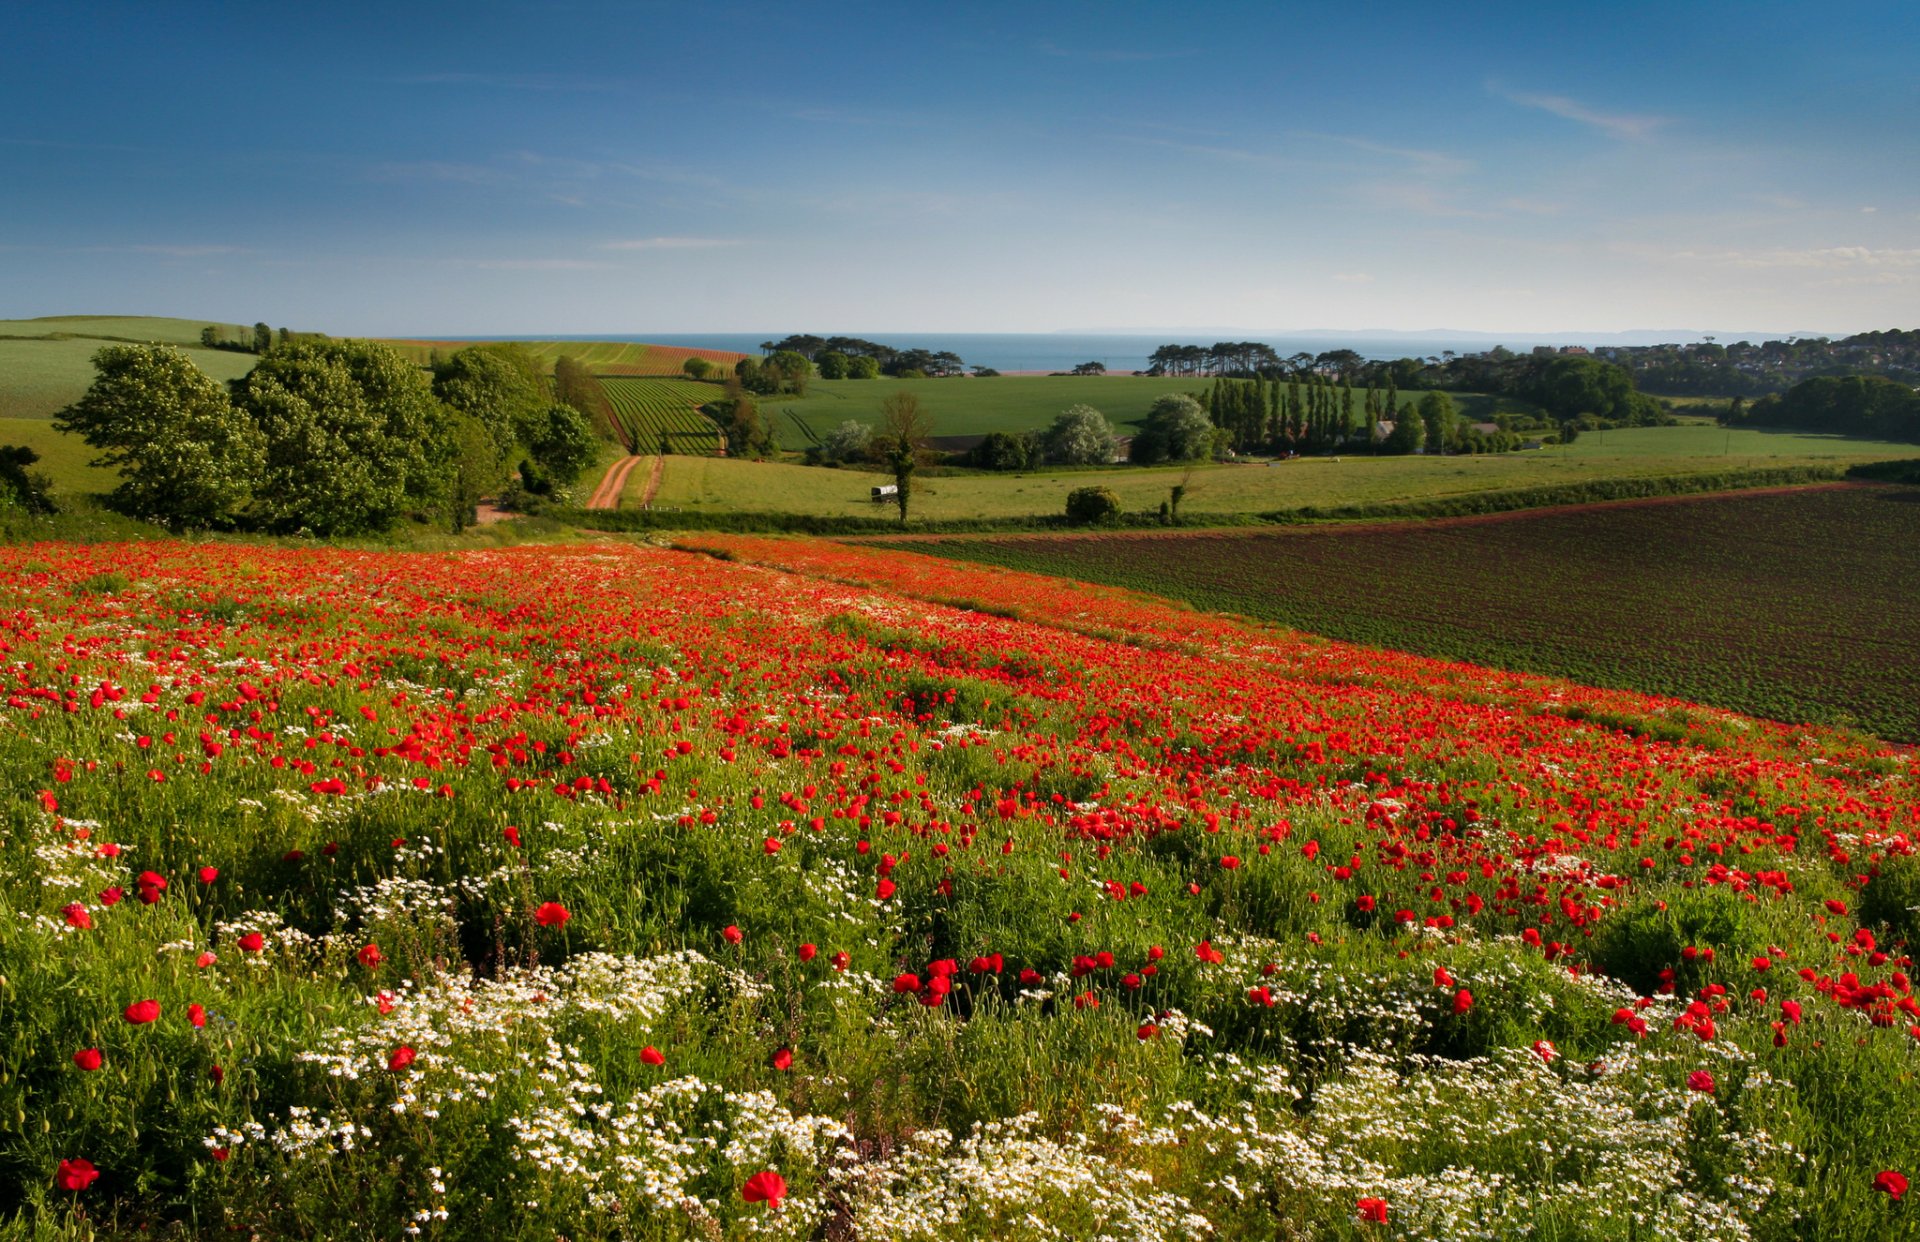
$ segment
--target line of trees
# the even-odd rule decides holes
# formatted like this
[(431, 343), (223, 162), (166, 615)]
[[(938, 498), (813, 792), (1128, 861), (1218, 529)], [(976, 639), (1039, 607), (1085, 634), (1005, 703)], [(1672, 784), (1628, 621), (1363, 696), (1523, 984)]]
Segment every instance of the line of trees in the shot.
[(1906, 441), (1920, 441), (1920, 392), (1907, 384), (1875, 376), (1819, 377), (1795, 385), (1783, 394), (1770, 394), (1749, 405), (1737, 397), (1724, 421), (1731, 426), (1792, 428)]
[(824, 337), (811, 334), (793, 334), (776, 341), (762, 342), (762, 349), (771, 355), (791, 352), (816, 365), (822, 379), (874, 378), (882, 374), (897, 378), (945, 377), (965, 374), (969, 367), (960, 356), (950, 351), (931, 351), (919, 348), (903, 350), (860, 338), (837, 336)]
[(1316, 354), (1301, 351), (1282, 359), (1272, 347), (1260, 342), (1217, 342), (1210, 346), (1179, 344), (1160, 345), (1150, 356), (1146, 375), (1176, 377), (1301, 378), (1317, 375), (1345, 383), (1351, 383), (1367, 360), (1351, 349), (1338, 349)]
[(283, 326), (276, 331), (264, 322), (258, 322), (250, 329), (229, 325), (207, 325), (202, 328), (199, 339), (203, 347), (238, 352), (264, 354), (277, 344), (288, 344), (298, 340), (326, 340), (324, 334), (306, 332), (296, 333)]
[(525, 349), (495, 344), (460, 350), (428, 375), (382, 344), (356, 340), (297, 340), (272, 347), (247, 375), (222, 387), (171, 346), (114, 345), (94, 355), (96, 378), (83, 396), (56, 416), (55, 427), (82, 437), (121, 478), (108, 501), (123, 512), (177, 529), (245, 529), (337, 535), (381, 532), (406, 519), (445, 522), (457, 530), (473, 521), (475, 504), (485, 494), (551, 495), (576, 479), (598, 451), (591, 417), (556, 399), (543, 371)]

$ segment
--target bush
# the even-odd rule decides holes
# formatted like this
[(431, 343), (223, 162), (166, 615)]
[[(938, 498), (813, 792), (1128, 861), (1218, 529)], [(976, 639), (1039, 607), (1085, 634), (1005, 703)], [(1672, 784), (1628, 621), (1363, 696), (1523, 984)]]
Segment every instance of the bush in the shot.
[(1068, 520), (1076, 524), (1086, 525), (1110, 523), (1120, 515), (1121, 507), (1118, 497), (1109, 488), (1096, 486), (1079, 488), (1069, 493), (1066, 502), (1066, 513)]

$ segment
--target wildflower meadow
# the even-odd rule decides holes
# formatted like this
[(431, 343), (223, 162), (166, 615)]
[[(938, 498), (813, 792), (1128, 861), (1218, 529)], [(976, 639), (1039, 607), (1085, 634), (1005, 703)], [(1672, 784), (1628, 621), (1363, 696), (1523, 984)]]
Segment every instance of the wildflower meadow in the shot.
[(1920, 1175), (1920, 1019), (1908, 946), (1920, 928), (1920, 777), (1913, 752), (1850, 733), (1786, 727), (1677, 701), (1327, 642), (1104, 589), (898, 552), (798, 540), (703, 535), (680, 550), (620, 542), (432, 554), (200, 542), (0, 549), (0, 1232), (25, 1237), (1084, 1239), (1864, 1239), (1920, 1236), (1907, 1178)]

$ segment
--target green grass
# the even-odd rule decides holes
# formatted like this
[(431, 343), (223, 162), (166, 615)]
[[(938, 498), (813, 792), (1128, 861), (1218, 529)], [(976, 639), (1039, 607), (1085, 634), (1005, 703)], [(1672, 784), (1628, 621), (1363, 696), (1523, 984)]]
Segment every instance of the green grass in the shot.
[[(83, 394), (93, 378), (92, 358), (100, 349), (116, 342), (101, 338), (38, 339), (0, 334), (0, 418), (49, 418)], [(224, 382), (244, 375), (256, 360), (255, 355), (201, 348), (196, 345), (184, 351), (205, 373)]]
[[(1156, 399), (1168, 394), (1206, 392), (1211, 380), (1143, 377), (1006, 376), (982, 379), (873, 380), (811, 381), (805, 398), (768, 398), (762, 402), (764, 412), (775, 421), (784, 447), (799, 450), (847, 420), (877, 425), (881, 402), (894, 392), (911, 392), (932, 416), (934, 436), (968, 436), (999, 432), (1013, 433), (1046, 428), (1061, 411), (1074, 404), (1088, 404), (1101, 411), (1122, 434), (1132, 432)], [(1491, 420), (1497, 411), (1531, 412), (1534, 408), (1510, 399), (1463, 393), (1454, 397), (1456, 407), (1470, 420)], [(1364, 410), (1364, 390), (1355, 390), (1356, 410)], [(1418, 399), (1419, 393), (1402, 393), (1403, 405)]]
[(137, 343), (164, 343), (198, 346), (202, 329), (212, 323), (236, 333), (252, 330), (235, 324), (218, 324), (213, 321), (164, 317), (74, 315), (0, 321), (0, 337), (44, 337), (64, 335)]
[(39, 454), (40, 460), (32, 469), (46, 473), (53, 481), (56, 497), (78, 493), (104, 492), (116, 484), (116, 472), (89, 465), (95, 453), (78, 437), (55, 431), (50, 420), (33, 418), (0, 418), (0, 444), (24, 445)]
[(1857, 487), (1537, 512), (1499, 520), (1180, 535), (1070, 535), (915, 541), (912, 550), (1147, 591), (1210, 609), (1253, 616), (1336, 638), (1674, 696), (1777, 719), (1855, 725), (1898, 740), (1920, 740), (1920, 702), (1914, 698), (1912, 670), (1920, 665), (1920, 611), (1912, 606), (1920, 571), (1920, 488)]
[[(631, 342), (583, 341), (538, 341), (518, 343), (550, 367), (559, 357), (570, 356), (601, 376), (676, 377), (683, 374), (683, 364), (688, 358), (701, 357), (718, 367), (730, 369), (744, 355), (733, 352)], [(436, 354), (444, 356), (469, 345), (498, 343), (454, 340), (385, 339), (381, 341), (418, 365), (427, 366)]]
[[(1277, 464), (1210, 465), (1194, 468), (1125, 468), (1016, 475), (957, 475), (917, 478), (912, 513), (939, 519), (1054, 515), (1062, 512), (1068, 491), (1096, 484), (1112, 488), (1128, 511), (1154, 510), (1174, 486), (1186, 480), (1185, 512), (1229, 514), (1452, 497), (1487, 491), (1559, 485), (1594, 480), (1911, 457), (1914, 446), (1838, 437), (1672, 426), (1585, 435), (1572, 446), (1477, 457), (1377, 457), (1305, 458)], [(726, 459), (704, 460), (670, 457), (656, 506), (701, 511), (779, 512), (823, 516), (872, 515), (869, 487), (888, 480), (875, 473)]]

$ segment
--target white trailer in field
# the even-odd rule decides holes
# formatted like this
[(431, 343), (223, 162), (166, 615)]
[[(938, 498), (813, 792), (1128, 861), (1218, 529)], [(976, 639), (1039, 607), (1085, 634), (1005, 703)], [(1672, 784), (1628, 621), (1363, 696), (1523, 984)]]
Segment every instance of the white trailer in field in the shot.
[(898, 492), (897, 484), (886, 484), (871, 487), (871, 500), (876, 503), (892, 500), (897, 496)]

